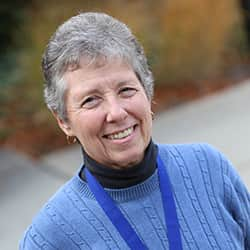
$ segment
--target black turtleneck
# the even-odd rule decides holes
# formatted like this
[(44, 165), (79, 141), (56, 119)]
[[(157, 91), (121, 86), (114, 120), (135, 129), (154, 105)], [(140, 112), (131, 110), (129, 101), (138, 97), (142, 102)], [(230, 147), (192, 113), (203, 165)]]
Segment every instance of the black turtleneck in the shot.
[[(108, 188), (124, 188), (132, 186), (142, 182), (152, 175), (156, 168), (156, 161), (158, 150), (157, 146), (151, 141), (146, 149), (144, 157), (142, 161), (138, 164), (133, 166), (126, 169), (116, 169), (105, 166), (97, 162), (93, 159), (82, 149), (84, 160), (84, 167), (87, 167), (90, 172), (93, 174), (103, 187)], [(81, 179), (86, 180), (84, 172), (82, 167), (80, 174)]]

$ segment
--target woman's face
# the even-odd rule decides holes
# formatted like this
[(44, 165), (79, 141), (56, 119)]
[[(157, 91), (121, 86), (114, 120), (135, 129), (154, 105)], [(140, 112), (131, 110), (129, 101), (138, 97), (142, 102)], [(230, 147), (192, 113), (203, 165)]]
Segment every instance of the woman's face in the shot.
[(91, 67), (82, 67), (74, 71), (65, 73), (65, 79), (67, 83), (66, 98), (66, 106), (68, 118), (67, 122), (57, 119), (60, 126), (67, 135), (77, 137), (87, 154), (100, 163), (110, 167), (119, 168), (128, 167), (141, 161), (144, 155), (144, 152), (149, 143), (151, 136), (152, 123), (151, 110), (151, 105), (140, 82), (131, 68), (127, 65), (117, 62), (113, 62), (97, 68)]

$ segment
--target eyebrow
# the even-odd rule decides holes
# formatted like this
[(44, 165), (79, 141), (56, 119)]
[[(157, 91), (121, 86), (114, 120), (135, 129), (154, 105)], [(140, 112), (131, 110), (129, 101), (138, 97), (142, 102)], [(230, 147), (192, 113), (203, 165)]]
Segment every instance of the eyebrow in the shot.
[[(85, 88), (80, 88), (79, 91), (75, 92), (77, 93), (75, 95), (74, 93), (73, 100), (78, 101), (82, 100), (83, 97), (86, 96), (99, 92), (100, 92), (100, 86), (96, 87), (85, 90), (83, 89)], [(131, 77), (125, 80), (120, 80), (119, 82), (113, 81), (112, 85), (113, 84), (115, 84), (115, 87), (118, 88), (119, 88), (125, 84), (127, 84), (132, 82), (135, 80)]]

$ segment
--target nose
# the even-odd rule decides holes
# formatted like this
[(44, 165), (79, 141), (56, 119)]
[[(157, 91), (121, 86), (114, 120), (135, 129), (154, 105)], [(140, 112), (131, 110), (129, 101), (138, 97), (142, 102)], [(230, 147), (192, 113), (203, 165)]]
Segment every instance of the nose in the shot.
[(115, 98), (112, 98), (108, 103), (106, 112), (106, 121), (110, 123), (117, 122), (124, 120), (125, 120), (128, 115), (128, 114), (126, 110), (123, 106), (121, 102)]

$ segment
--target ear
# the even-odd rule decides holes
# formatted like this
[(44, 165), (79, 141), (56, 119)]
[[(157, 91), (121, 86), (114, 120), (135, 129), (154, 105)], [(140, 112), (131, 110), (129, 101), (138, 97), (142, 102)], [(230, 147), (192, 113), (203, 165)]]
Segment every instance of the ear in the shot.
[(68, 136), (74, 136), (74, 134), (72, 130), (70, 124), (69, 126), (69, 122), (66, 121), (59, 116), (56, 112), (52, 112), (53, 115), (57, 121), (58, 124), (62, 131)]
[(150, 105), (151, 105), (151, 109), (155, 109), (154, 108), (157, 104), (157, 102), (153, 99), (152, 98)]

